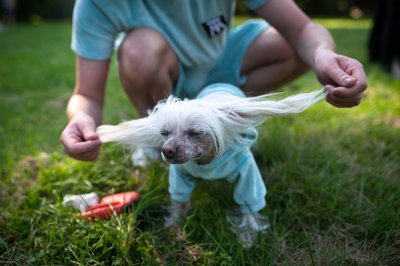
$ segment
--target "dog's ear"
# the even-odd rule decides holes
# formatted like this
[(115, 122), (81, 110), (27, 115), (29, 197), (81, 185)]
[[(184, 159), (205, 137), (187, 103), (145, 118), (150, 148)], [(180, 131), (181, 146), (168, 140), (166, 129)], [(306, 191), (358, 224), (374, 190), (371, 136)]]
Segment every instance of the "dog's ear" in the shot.
[(125, 145), (129, 146), (131, 149), (135, 149), (138, 145), (145, 146), (152, 146), (157, 147), (161, 145), (161, 139), (159, 133), (158, 128), (153, 122), (151, 117), (143, 118), (129, 121), (116, 125), (102, 125), (97, 128), (97, 132), (99, 135), (100, 140), (104, 143), (109, 142), (114, 142)]
[(227, 98), (223, 101), (217, 100), (219, 107), (229, 115), (231, 119), (235, 120), (235, 123), (244, 124), (244, 126), (257, 125), (261, 123), (267, 119), (272, 117), (281, 116), (299, 113), (305, 110), (325, 97), (326, 93), (324, 89), (320, 89), (309, 93), (303, 93), (290, 96), (281, 100), (272, 100), (271, 96), (276, 94), (268, 94), (260, 96), (243, 98), (237, 97), (231, 97)]
[(163, 139), (160, 133), (160, 122), (165, 120), (165, 109), (167, 106), (172, 105), (180, 100), (172, 96), (171, 96), (166, 99), (159, 102), (153, 109), (148, 112), (149, 116), (142, 118), (121, 123), (117, 125), (102, 125), (97, 128), (97, 132), (101, 141), (104, 143), (109, 142), (114, 142), (128, 146), (133, 150), (138, 146), (162, 147)]

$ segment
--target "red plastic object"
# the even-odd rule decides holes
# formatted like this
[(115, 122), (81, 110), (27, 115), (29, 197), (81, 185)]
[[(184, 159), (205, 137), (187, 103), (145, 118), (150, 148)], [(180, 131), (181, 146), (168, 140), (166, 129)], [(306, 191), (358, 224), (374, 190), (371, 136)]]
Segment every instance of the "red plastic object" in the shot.
[(124, 208), (139, 200), (140, 197), (138, 193), (133, 191), (125, 192), (109, 195), (103, 198), (100, 203), (87, 208), (85, 212), (81, 213), (81, 217), (86, 218), (93, 220), (97, 219), (104, 220), (109, 220), (113, 213), (120, 214)]

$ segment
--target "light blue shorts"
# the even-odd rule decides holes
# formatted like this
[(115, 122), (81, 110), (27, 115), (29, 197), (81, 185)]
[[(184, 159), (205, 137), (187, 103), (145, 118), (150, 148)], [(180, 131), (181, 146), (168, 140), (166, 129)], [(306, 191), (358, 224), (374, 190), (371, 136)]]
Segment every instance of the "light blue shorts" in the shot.
[(246, 83), (246, 76), (239, 72), (240, 70), (243, 58), (251, 43), (264, 31), (270, 26), (265, 20), (252, 19), (232, 29), (227, 42), (226, 47), (214, 66), (208, 67), (186, 68), (180, 63), (179, 70), (179, 77), (173, 92), (175, 96), (182, 98), (195, 98), (202, 88), (210, 84), (217, 83), (228, 83), (240, 87)]
[[(179, 64), (179, 76), (173, 91), (173, 93), (176, 97), (194, 99), (200, 91), (209, 84), (218, 83), (226, 83), (241, 87), (246, 81), (246, 76), (239, 72), (243, 58), (251, 43), (264, 31), (270, 26), (265, 20), (257, 19), (251, 19), (231, 30), (227, 41), (226, 46), (214, 65), (208, 65), (197, 67), (186, 67), (182, 64)], [(115, 50), (118, 50), (126, 34), (125, 33), (121, 33), (115, 42)]]

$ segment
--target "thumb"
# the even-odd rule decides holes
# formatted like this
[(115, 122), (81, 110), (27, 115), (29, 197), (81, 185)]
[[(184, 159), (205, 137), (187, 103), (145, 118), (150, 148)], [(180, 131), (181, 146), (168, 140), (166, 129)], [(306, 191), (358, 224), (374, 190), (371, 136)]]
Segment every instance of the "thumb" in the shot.
[(81, 129), (81, 131), (85, 140), (90, 141), (98, 140), (99, 138), (99, 137), (95, 130), (95, 127), (94, 127), (90, 125), (84, 125)]
[(332, 72), (332, 79), (338, 86), (345, 87), (350, 87), (356, 84), (356, 79), (342, 70), (343, 69), (338, 68)]

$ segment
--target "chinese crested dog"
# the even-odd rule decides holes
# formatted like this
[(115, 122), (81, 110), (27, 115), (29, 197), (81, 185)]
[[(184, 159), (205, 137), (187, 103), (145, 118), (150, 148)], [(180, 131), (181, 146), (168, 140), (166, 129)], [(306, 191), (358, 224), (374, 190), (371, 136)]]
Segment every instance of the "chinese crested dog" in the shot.
[(214, 180), (223, 178), (234, 184), (233, 198), (239, 210), (227, 216), (228, 221), (244, 246), (250, 246), (256, 239), (259, 232), (268, 228), (268, 224), (265, 218), (259, 212), (265, 205), (266, 188), (260, 173), (250, 149), (257, 138), (257, 132), (255, 128), (269, 118), (273, 117), (299, 113), (325, 97), (324, 89), (307, 93), (299, 94), (279, 100), (272, 100), (270, 94), (254, 97), (246, 97), (240, 89), (228, 84), (218, 83), (205, 87), (196, 98), (191, 100), (181, 100), (172, 96), (158, 103), (147, 117), (125, 122), (115, 126), (109, 125), (102, 125), (97, 129), (101, 142), (115, 142), (129, 146), (133, 150), (139, 146), (156, 147), (160, 149), (163, 160), (170, 163), (169, 176), (169, 191), (171, 198), (171, 204), (168, 208), (168, 214), (165, 218), (165, 227), (175, 227), (181, 225), (188, 211), (191, 194), (195, 186), (195, 179), (200, 178), (208, 180)]

